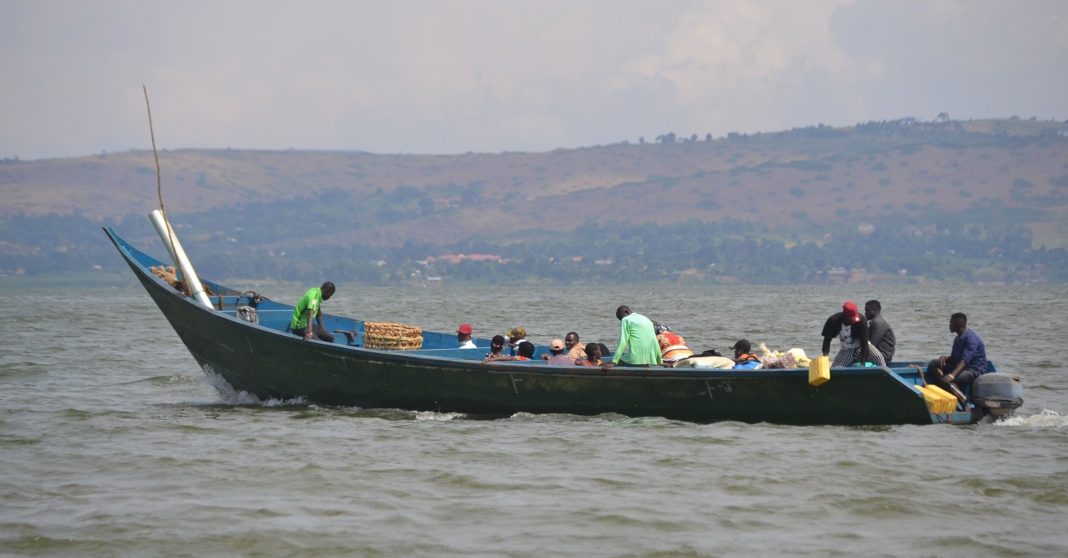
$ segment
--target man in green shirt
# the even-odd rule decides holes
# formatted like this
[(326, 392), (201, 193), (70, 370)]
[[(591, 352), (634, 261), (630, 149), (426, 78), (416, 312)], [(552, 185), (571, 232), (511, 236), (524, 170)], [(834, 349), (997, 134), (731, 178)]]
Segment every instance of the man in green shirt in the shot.
[[(327, 342), (334, 342), (334, 336), (325, 330), (322, 323), (321, 305), (323, 301), (327, 300), (335, 293), (335, 285), (331, 282), (325, 282), (318, 288), (309, 288), (294, 308), (289, 329), (294, 334), (302, 337), (306, 340), (310, 340), (314, 337)], [(311, 322), (314, 316), (315, 322), (314, 326)]]
[[(634, 313), (626, 306), (619, 306), (616, 312), (617, 319), (621, 320), (621, 332), (620, 341), (610, 364), (606, 362), (602, 367), (607, 369), (615, 365), (632, 366), (639, 366), (662, 365), (661, 352), (652, 321), (640, 314)], [(630, 350), (625, 361), (622, 356)]]

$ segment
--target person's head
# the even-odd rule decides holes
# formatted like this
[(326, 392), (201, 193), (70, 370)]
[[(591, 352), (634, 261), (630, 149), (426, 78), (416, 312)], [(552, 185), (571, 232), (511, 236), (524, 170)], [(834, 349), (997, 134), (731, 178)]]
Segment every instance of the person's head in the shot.
[(560, 339), (553, 339), (550, 344), (550, 352), (555, 355), (562, 354), (565, 349), (565, 342)]
[(509, 344), (513, 346), (518, 342), (526, 338), (526, 332), (524, 327), (520, 326), (516, 326), (509, 330), (506, 334)]
[(853, 325), (859, 323), (861, 319), (858, 309), (855, 303), (851, 301), (847, 301), (843, 303), (842, 310), (842, 319), (844, 324), (849, 325)]
[(336, 290), (335, 285), (331, 282), (327, 281), (322, 284), (320, 288), (323, 300), (328, 300), (334, 294)]
[(496, 354), (501, 353), (506, 342), (504, 335), (495, 335), (491, 340), (490, 349), (491, 353)]
[(528, 341), (521, 341), (518, 346), (518, 355), (524, 357), (529, 358), (533, 358), (535, 350), (534, 344)]
[(457, 336), (458, 340), (464, 341), (470, 338), (473, 332), (473, 328), (471, 324), (467, 323), (463, 323), (458, 326), (457, 332)]
[(671, 328), (665, 324), (658, 322), (654, 322), (654, 330), (655, 334), (659, 335), (666, 332), (670, 332)]
[(579, 336), (576, 332), (572, 331), (567, 333), (564, 338), (564, 343), (566, 348), (570, 349), (576, 345), (579, 341)]
[(751, 350), (751, 344), (748, 340), (744, 339), (740, 339), (731, 347), (734, 349), (735, 359), (743, 354), (749, 354)]
[(632, 313), (628, 306), (622, 305), (616, 309), (616, 315), (617, 319), (621, 320), (628, 315)]
[(596, 344), (600, 357), (604, 357), (610, 354), (611, 352), (605, 344), (601, 343)]
[(869, 320), (875, 319), (881, 312), (881, 305), (879, 301), (874, 299), (866, 302), (864, 307), (865, 311), (865, 317)]
[(585, 352), (589, 361), (596, 362), (599, 360), (602, 355), (599, 343), (587, 343)]
[(949, 324), (949, 330), (954, 333), (960, 334), (967, 328), (967, 316), (963, 313), (954, 313), (951, 317)]

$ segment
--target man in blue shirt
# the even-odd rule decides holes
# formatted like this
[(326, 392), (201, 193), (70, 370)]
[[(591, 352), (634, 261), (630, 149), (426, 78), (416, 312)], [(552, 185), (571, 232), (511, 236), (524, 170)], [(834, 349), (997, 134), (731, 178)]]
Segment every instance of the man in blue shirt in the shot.
[(964, 405), (966, 398), (960, 388), (971, 384), (975, 379), (989, 371), (984, 343), (977, 333), (967, 328), (967, 316), (962, 313), (956, 313), (950, 318), (949, 330), (957, 335), (953, 343), (950, 356), (941, 356), (929, 363), (928, 372), (937, 377)]

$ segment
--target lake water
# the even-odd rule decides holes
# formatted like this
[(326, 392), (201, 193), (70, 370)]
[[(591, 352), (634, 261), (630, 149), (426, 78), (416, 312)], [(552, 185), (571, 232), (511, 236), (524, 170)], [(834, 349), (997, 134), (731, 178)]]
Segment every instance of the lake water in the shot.
[[(727, 556), (784, 555), (1068, 556), (1068, 374), (1068, 287), (731, 287), (641, 286), (370, 288), (344, 283), (326, 311), (447, 331), (467, 321), (485, 338), (522, 324), (539, 344), (573, 330), (614, 347), (618, 333), (613, 311), (620, 303), (672, 326), (698, 350), (729, 347), (740, 336), (782, 350), (796, 346), (816, 354), (822, 322), (847, 299), (879, 298), (898, 339), (900, 358), (929, 358), (949, 351), (948, 315), (963, 310), (1000, 368), (1023, 377), (1026, 402), (1016, 417), (997, 425), (854, 428), (725, 423), (701, 425), (650, 418), (522, 414), (499, 420), (470, 420), (458, 415), (318, 406), (304, 401), (251, 402), (218, 390), (199, 368), (133, 277), (110, 288), (44, 290), (0, 288), (0, 301), (12, 319), (0, 334), (0, 555), (495, 556)], [(261, 285), (256, 288), (276, 300), (295, 301), (303, 289), (292, 285)]]

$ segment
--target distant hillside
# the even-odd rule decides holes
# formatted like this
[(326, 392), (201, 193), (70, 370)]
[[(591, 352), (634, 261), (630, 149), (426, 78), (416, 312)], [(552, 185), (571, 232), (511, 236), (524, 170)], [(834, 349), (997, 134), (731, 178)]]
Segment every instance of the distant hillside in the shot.
[[(788, 249), (808, 243), (825, 248), (836, 239), (875, 242), (881, 233), (917, 238), (947, 233), (984, 242), (1011, 237), (1015, 252), (1068, 247), (1068, 124), (1008, 119), (1004, 120), (919, 122), (909, 119), (839, 128), (819, 127), (689, 142), (666, 133), (655, 143), (613, 145), (539, 153), (468, 154), (444, 156), (292, 151), (178, 150), (161, 152), (165, 202), (188, 247), (211, 254), (266, 254), (321, 250), (327, 260), (335, 254), (376, 261), (375, 266), (391, 270), (383, 282), (428, 272), (426, 267), (410, 269), (410, 263), (437, 254), (473, 249), (538, 258), (529, 245), (552, 243), (575, 250), (545, 257), (583, 260), (582, 242), (623, 243), (624, 230), (642, 224), (650, 234), (670, 234), (695, 225), (727, 235), (777, 243)], [(68, 159), (0, 162), (0, 273), (55, 272), (95, 265), (70, 253), (112, 262), (95, 248), (103, 238), (91, 229), (100, 224), (122, 224), (121, 232), (152, 238), (143, 216), (157, 205), (154, 161), (149, 150)], [(665, 262), (652, 278), (689, 271), (704, 278), (724, 277), (711, 260), (684, 264)], [(1006, 278), (1005, 246), (989, 243), (976, 257), (1005, 268), (983, 276), (997, 282)], [(830, 269), (852, 269), (858, 261), (828, 262), (823, 268), (797, 272), (808, 280), (827, 280)], [(1049, 264), (1038, 262), (1040, 268), (1023, 274), (1029, 280), (1050, 280)], [(302, 266), (279, 264), (263, 272), (285, 274)], [(740, 280), (759, 280), (759, 271), (751, 271)]]

